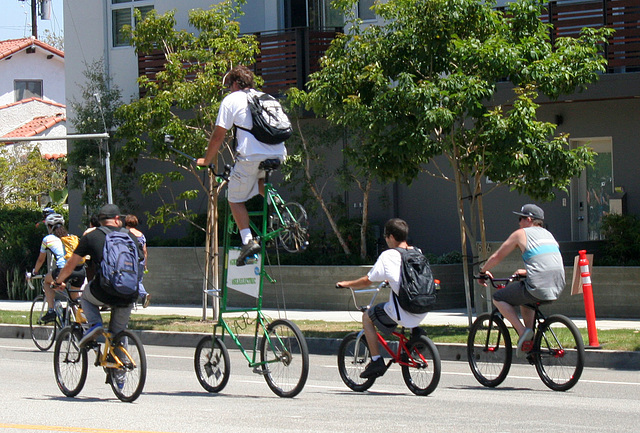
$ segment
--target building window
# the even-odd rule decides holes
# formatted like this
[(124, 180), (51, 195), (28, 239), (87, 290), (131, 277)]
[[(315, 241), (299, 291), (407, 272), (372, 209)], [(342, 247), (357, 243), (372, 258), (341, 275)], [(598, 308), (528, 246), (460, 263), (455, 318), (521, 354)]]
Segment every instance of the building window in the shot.
[(43, 93), (42, 90), (42, 80), (15, 80), (14, 83), (15, 98), (16, 102), (21, 100), (26, 99), (33, 97), (41, 98)]
[(376, 0), (358, 0), (358, 17), (363, 20), (375, 20), (376, 16), (374, 12), (371, 8), (374, 4)]
[(141, 0), (111, 0), (113, 5), (119, 5), (112, 7), (112, 29), (113, 47), (128, 46), (129, 44), (127, 36), (123, 31), (125, 26), (131, 26), (135, 29), (135, 23), (133, 23), (134, 11), (136, 9), (140, 11), (143, 18), (145, 17), (147, 13), (153, 9), (154, 5), (147, 5), (141, 6), (137, 4), (143, 1), (147, 3), (149, 1)]

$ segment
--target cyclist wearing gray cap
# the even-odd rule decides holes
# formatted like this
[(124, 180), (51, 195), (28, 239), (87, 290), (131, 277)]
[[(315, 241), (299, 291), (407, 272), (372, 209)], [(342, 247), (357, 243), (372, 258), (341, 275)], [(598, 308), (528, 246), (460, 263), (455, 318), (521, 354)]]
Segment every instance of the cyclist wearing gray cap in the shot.
[[(556, 300), (564, 288), (565, 284), (565, 276), (563, 263), (558, 244), (553, 235), (543, 227), (544, 213), (542, 209), (534, 204), (525, 204), (520, 211), (512, 212), (519, 216), (519, 229), (513, 232), (494, 254), (488, 259), (480, 271), (480, 276), (486, 275), (493, 277), (489, 270), (494, 267), (512, 252), (515, 248), (519, 247), (524, 261), (524, 269), (518, 269), (514, 274), (525, 278), (510, 283), (504, 288), (494, 293), (493, 302), (500, 312), (513, 326), (520, 336), (517, 347), (516, 355), (520, 356), (531, 350), (531, 346), (533, 335), (534, 310), (525, 305), (533, 303)], [(524, 322), (524, 326), (518, 316), (515, 306), (519, 306)]]

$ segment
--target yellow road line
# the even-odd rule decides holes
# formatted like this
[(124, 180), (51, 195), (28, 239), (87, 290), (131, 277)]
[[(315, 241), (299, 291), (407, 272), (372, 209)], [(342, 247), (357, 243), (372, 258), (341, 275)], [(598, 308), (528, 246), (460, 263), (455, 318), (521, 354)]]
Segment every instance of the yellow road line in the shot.
[(23, 424), (8, 424), (0, 423), (0, 429), (34, 430), (43, 431), (62, 431), (69, 432), (92, 433), (159, 433), (159, 432), (132, 430), (111, 429), (91, 428), (64, 426), (31, 425)]

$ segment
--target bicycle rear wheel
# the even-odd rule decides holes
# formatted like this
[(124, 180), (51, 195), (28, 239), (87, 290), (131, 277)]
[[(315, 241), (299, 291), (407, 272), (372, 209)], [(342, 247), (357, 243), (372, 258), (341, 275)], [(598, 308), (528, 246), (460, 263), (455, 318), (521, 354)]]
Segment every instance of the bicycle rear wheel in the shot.
[(308, 231), (309, 223), (305, 209), (299, 204), (294, 202), (290, 202), (281, 206), (279, 209), (282, 219), (282, 223), (278, 218), (274, 218), (274, 229), (283, 228), (282, 232), (278, 235), (279, 244), (288, 252), (295, 253), (304, 250), (308, 245)]
[(544, 384), (551, 389), (557, 391), (565, 391), (573, 387), (578, 381), (583, 371), (585, 354), (584, 345), (581, 334), (573, 322), (565, 316), (559, 315), (552, 315), (540, 326), (534, 340), (534, 348), (532, 353), (537, 372)]
[(82, 333), (81, 329), (74, 326), (69, 326), (62, 329), (59, 333), (54, 350), (54, 371), (57, 385), (64, 395), (68, 397), (74, 397), (81, 391), (86, 381), (88, 365), (87, 354), (86, 350), (80, 349), (78, 344)]
[(125, 402), (131, 402), (137, 399), (140, 395), (143, 389), (146, 379), (147, 366), (144, 348), (138, 336), (127, 330), (123, 330), (113, 338), (111, 345), (111, 351), (110, 355), (119, 359), (123, 366), (119, 368), (108, 368), (107, 371), (109, 384), (117, 398)]
[(423, 335), (409, 342), (407, 346), (409, 354), (403, 353), (404, 361), (410, 365), (401, 365), (403, 378), (410, 391), (417, 395), (424, 396), (428, 395), (435, 390), (439, 382), (441, 374), (441, 362), (438, 350), (433, 342), (427, 337)]
[(45, 323), (41, 322), (41, 317), (47, 313), (48, 309), (47, 303), (43, 295), (38, 295), (33, 301), (31, 307), (29, 318), (30, 324), (30, 331), (31, 337), (37, 348), (45, 352), (52, 346), (55, 340), (57, 325), (56, 321)]
[(478, 382), (487, 387), (496, 387), (504, 381), (510, 369), (512, 358), (512, 352), (511, 339), (507, 328), (502, 319), (489, 313), (479, 315), (472, 325), (469, 334), (467, 344), (467, 357), (472, 372)]
[(307, 379), (309, 367), (309, 357), (307, 345), (303, 335), (296, 324), (285, 319), (281, 319), (271, 322), (266, 329), (267, 334), (261, 339), (260, 350), (263, 374), (268, 385), (275, 394), (281, 397), (293, 397), (302, 391)]
[(195, 369), (196, 375), (201, 386), (209, 392), (216, 393), (221, 391), (226, 385), (229, 379), (230, 369), (230, 360), (228, 351), (221, 339), (210, 335), (201, 339), (197, 346), (194, 359)]

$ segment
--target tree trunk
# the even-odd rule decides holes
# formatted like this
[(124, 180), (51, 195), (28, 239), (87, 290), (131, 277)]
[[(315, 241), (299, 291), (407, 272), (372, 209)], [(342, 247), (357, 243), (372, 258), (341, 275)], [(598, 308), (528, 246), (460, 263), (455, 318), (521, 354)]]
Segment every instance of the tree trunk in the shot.
[(372, 183), (371, 176), (366, 181), (365, 187), (363, 191), (363, 199), (362, 218), (360, 234), (360, 256), (362, 260), (365, 260), (367, 256), (367, 241), (368, 219), (368, 209), (369, 199)]

